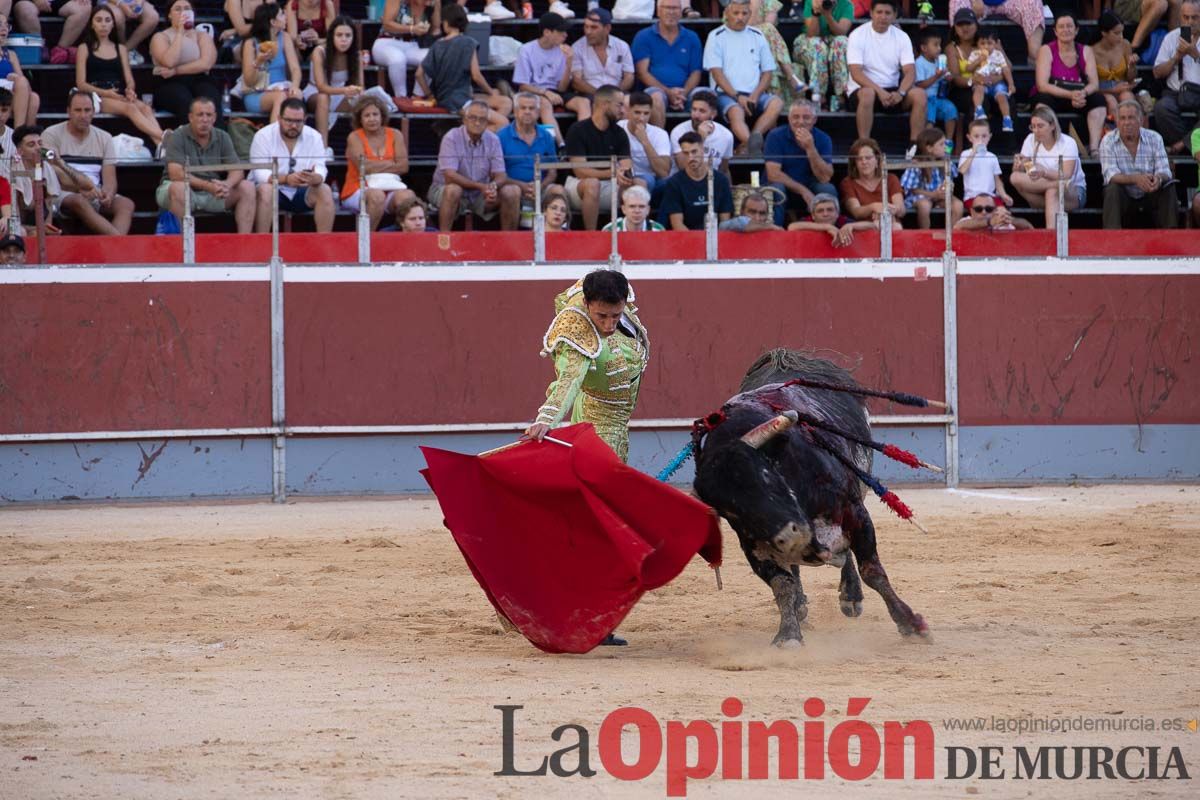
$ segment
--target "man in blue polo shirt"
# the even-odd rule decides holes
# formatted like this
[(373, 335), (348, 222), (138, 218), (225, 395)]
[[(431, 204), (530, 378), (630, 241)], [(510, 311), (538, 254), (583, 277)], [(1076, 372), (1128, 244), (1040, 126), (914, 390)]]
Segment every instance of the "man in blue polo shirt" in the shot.
[[(540, 157), (540, 163), (554, 163), (558, 158), (554, 134), (537, 124), (540, 111), (540, 97), (529, 92), (521, 92), (516, 96), (514, 110), (514, 121), (498, 132), (509, 182), (519, 184), (522, 190), (522, 207), (530, 209), (534, 207), (535, 179), (534, 170), (535, 160)], [(541, 191), (553, 185), (561, 189), (556, 182), (556, 169), (542, 169)]]
[(633, 40), (631, 48), (637, 76), (652, 100), (651, 124), (665, 129), (666, 108), (684, 111), (690, 93), (700, 84), (703, 48), (697, 33), (679, 26), (682, 11), (681, 0), (657, 0), (658, 22), (638, 32)]
[(784, 226), (785, 208), (810, 213), (813, 195), (825, 193), (837, 196), (837, 191), (830, 182), (833, 175), (832, 155), (833, 151), (832, 140), (827, 134), (815, 128), (818, 113), (814, 104), (804, 99), (797, 99), (789, 107), (786, 126), (780, 126), (769, 133), (765, 139), (764, 151), (767, 179), (771, 186), (786, 193), (787, 203), (776, 203), (774, 208), (775, 224)]

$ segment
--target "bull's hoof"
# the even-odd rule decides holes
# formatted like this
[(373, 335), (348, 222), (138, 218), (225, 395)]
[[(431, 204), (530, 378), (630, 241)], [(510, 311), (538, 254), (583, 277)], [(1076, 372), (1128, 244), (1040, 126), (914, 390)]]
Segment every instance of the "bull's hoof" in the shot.
[(841, 612), (847, 617), (854, 618), (861, 616), (862, 612), (862, 601), (846, 600), (842, 599), (840, 603)]
[(797, 626), (793, 631), (789, 625), (787, 629), (781, 629), (774, 638), (772, 644), (777, 647), (786, 648), (799, 647), (803, 645), (802, 636)]
[(798, 649), (804, 646), (803, 640), (798, 638), (781, 638), (780, 636), (776, 636), (772, 645), (780, 649)]
[(928, 642), (932, 640), (931, 632), (927, 624), (919, 614), (914, 614), (912, 621), (908, 624), (898, 625), (898, 628), (902, 636), (909, 637), (917, 637), (918, 640)]
[(612, 633), (611, 633), (606, 636), (606, 638), (600, 642), (600, 646), (627, 646), (629, 641)]

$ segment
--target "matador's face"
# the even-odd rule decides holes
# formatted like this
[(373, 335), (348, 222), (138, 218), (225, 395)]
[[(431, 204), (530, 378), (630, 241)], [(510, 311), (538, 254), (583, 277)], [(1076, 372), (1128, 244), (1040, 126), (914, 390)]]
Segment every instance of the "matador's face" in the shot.
[(608, 337), (615, 332), (625, 307), (625, 302), (610, 303), (598, 300), (585, 303), (588, 315), (602, 337)]

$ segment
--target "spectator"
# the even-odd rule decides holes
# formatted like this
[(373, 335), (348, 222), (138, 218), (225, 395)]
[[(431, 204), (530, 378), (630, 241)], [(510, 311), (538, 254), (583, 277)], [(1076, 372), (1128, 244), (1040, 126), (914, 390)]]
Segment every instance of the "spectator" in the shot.
[[(660, 210), (660, 222), (671, 230), (704, 230), (709, 201), (708, 182), (710, 167), (706, 160), (704, 143), (698, 133), (690, 130), (680, 138), (680, 146), (683, 159), (683, 169), (670, 177), (665, 185)], [(717, 216), (718, 223), (729, 219), (733, 210), (731, 183), (727, 175), (712, 169), (713, 191), (713, 209)]]
[(58, 154), (52, 163), (59, 171), (62, 182), (75, 188), (77, 195), (67, 195), (63, 203), (63, 210), (77, 218), (92, 232), (109, 235), (127, 235), (130, 229), (135, 208), (133, 201), (117, 193), (117, 154), (112, 135), (91, 124), (95, 111), (92, 94), (78, 91), (70, 95), (68, 102), (68, 120), (46, 129), (42, 136), (44, 145)]
[(885, 189), (882, 167), (883, 154), (877, 142), (868, 138), (860, 138), (851, 145), (848, 162), (847, 177), (841, 181), (840, 190), (842, 204), (848, 216), (856, 220), (878, 222), (886, 207), (893, 218), (893, 227), (898, 228), (906, 212), (903, 190), (899, 180), (893, 173), (887, 173)]
[(1095, 57), (1099, 88), (1107, 107), (1107, 116), (1115, 121), (1118, 102), (1129, 99), (1136, 99), (1133, 92), (1137, 79), (1137, 56), (1129, 43), (1123, 36), (1124, 26), (1120, 19), (1109, 10), (1101, 15), (1098, 26), (1100, 37), (1092, 46)]
[(654, 200), (661, 191), (661, 186), (670, 174), (672, 165), (670, 137), (665, 130), (651, 123), (652, 101), (646, 93), (635, 92), (628, 97), (624, 118), (616, 123), (627, 133), (634, 176), (645, 184)]
[(8, 180), (10, 163), (15, 154), (15, 150), (12, 139), (13, 130), (8, 124), (12, 116), (13, 104), (13, 97), (11, 91), (0, 86), (0, 176)]
[[(629, 138), (623, 129), (616, 124), (624, 104), (624, 96), (618, 87), (607, 85), (597, 90), (593, 99), (591, 118), (573, 123), (567, 134), (566, 148), (569, 159), (577, 163), (617, 158), (616, 186), (619, 193), (638, 181), (633, 175)], [(582, 211), (586, 230), (597, 230), (599, 210), (611, 208), (613, 187), (612, 169), (577, 166), (565, 182), (566, 194), (573, 208)]]
[[(161, 18), (152, 3), (147, 0), (115, 0), (109, 4), (112, 8), (116, 29), (128, 48), (129, 61), (132, 66), (141, 66), (146, 62), (138, 49), (156, 30)], [(129, 29), (131, 21), (136, 21), (131, 33)]]
[(1139, 102), (1131, 99), (1120, 102), (1118, 109), (1116, 135), (1108, 135), (1101, 144), (1101, 162), (1104, 181), (1103, 224), (1106, 229), (1155, 228), (1175, 228), (1178, 223), (1178, 203), (1171, 168), (1162, 138), (1158, 133), (1142, 127), (1143, 113)]
[(592, 97), (599, 87), (606, 85), (617, 86), (622, 92), (628, 92), (634, 84), (634, 66), (632, 53), (628, 44), (618, 38), (611, 36), (612, 16), (607, 9), (596, 7), (588, 10), (583, 23), (584, 35), (573, 44), (572, 88), (578, 93), (586, 97)]
[(1054, 22), (1055, 39), (1038, 50), (1035, 75), (1035, 94), (1030, 102), (1034, 105), (1045, 105), (1059, 113), (1086, 113), (1089, 141), (1089, 152), (1094, 156), (1098, 155), (1098, 148), (1106, 114), (1105, 102), (1099, 92), (1099, 84), (1094, 55), (1090, 47), (1075, 42), (1078, 28), (1073, 17), (1068, 14), (1060, 14)]
[[(819, 5), (814, 12), (814, 0), (804, 0), (802, 9), (805, 31), (793, 41), (793, 55), (797, 63), (805, 70), (812, 99), (819, 109), (823, 103), (823, 98), (828, 97), (828, 109), (832, 112), (840, 111), (846, 90), (849, 75), (846, 61), (848, 37), (854, 17), (854, 9), (850, 0), (816, 0)], [(793, 0), (793, 9), (797, 7), (798, 0)]]
[(234, 93), (240, 94), (246, 111), (253, 114), (268, 113), (270, 123), (277, 121), (281, 104), (285, 99), (301, 97), (301, 70), (294, 44), (284, 30), (286, 19), (284, 13), (276, 3), (263, 3), (255, 10), (251, 37), (243, 42), (241, 53), (241, 74)]
[(336, 15), (334, 3), (330, 0), (290, 0), (286, 5), (286, 29), (293, 42), (302, 61), (307, 61), (326, 37)]
[[(0, 13), (0, 87), (11, 92), (12, 96), (9, 101), (17, 124), (35, 124), (40, 101), (39, 95), (31, 90), (31, 84), (23, 73), (18, 55), (6, 46), (10, 29), (7, 15)], [(5, 81), (10, 85), (4, 86)]]
[(720, 223), (718, 230), (723, 231), (741, 233), (751, 233), (765, 231), (780, 231), (784, 229), (772, 222), (772, 211), (765, 195), (761, 191), (754, 190), (746, 193), (742, 200), (740, 214)]
[(870, 137), (876, 111), (883, 113), (910, 113), (910, 158), (918, 135), (926, 123), (926, 96), (924, 90), (916, 87), (913, 49), (910, 38), (894, 24), (896, 16), (896, 0), (872, 0), (870, 23), (855, 29), (848, 38), (847, 55), (850, 77), (848, 88), (851, 106), (855, 108), (857, 129), (860, 140)]
[(1066, 183), (1065, 211), (1084, 206), (1086, 194), (1086, 185), (1077, 147), (1073, 138), (1062, 133), (1057, 117), (1052, 109), (1044, 105), (1039, 105), (1034, 108), (1030, 122), (1031, 133), (1025, 139), (1020, 152), (1013, 160), (1012, 184), (1033, 208), (1045, 208), (1045, 222), (1048, 229), (1052, 228), (1059, 209), (1058, 181), (1060, 173), (1059, 159), (1062, 159), (1061, 171)]
[(449, 2), (441, 12), (441, 38), (432, 43), (416, 73), (416, 81), (423, 95), (435, 98), (439, 106), (458, 114), (468, 100), (472, 99), (471, 86), (473, 81), (482, 91), (489, 109), (489, 129), (495, 132), (506, 126), (512, 107), (512, 101), (490, 86), (479, 67), (476, 40), (464, 35), (468, 25), (467, 14), (461, 6)]
[(679, 123), (670, 133), (671, 151), (674, 161), (671, 172), (672, 175), (685, 168), (686, 160), (682, 153), (680, 142), (685, 133), (694, 132), (699, 135), (704, 147), (706, 160), (712, 164), (714, 170), (721, 170), (728, 177), (730, 173), (729, 162), (733, 155), (734, 143), (733, 133), (716, 119), (718, 112), (718, 102), (715, 94), (707, 90), (701, 90), (694, 93), (690, 100), (690, 120)]
[(932, 30), (927, 30), (921, 34), (920, 45), (921, 55), (915, 59), (915, 85), (926, 92), (926, 121), (931, 126), (936, 126), (939, 121), (943, 123), (947, 139), (953, 139), (957, 126), (958, 110), (954, 103), (948, 99), (949, 91), (948, 69), (938, 64), (942, 47), (941, 34)]
[[(1198, 185), (1197, 190), (1192, 199), (1191, 208), (1191, 223), (1193, 228), (1200, 228), (1200, 185)], [(1190, 145), (1194, 159), (1200, 164), (1200, 125), (1191, 132), (1191, 143)]]
[(0, 176), (0, 232), (6, 232), (10, 230), (12, 213), (12, 190), (11, 185), (7, 177)]
[(129, 50), (122, 42), (120, 31), (114, 27), (114, 5), (97, 5), (92, 13), (76, 57), (76, 88), (99, 97), (99, 111), (128, 118), (135, 127), (150, 138), (155, 148), (162, 144), (163, 133), (152, 108), (138, 97), (131, 70)]
[(230, 24), (229, 28), (223, 29), (219, 35), (219, 44), (222, 51), (222, 62), (237, 60), (236, 55), (239, 51), (243, 40), (250, 37), (251, 25), (254, 12), (265, 0), (225, 0), (224, 4), (225, 18)]
[[(971, 54), (979, 50), (979, 26), (975, 12), (968, 8), (958, 10), (953, 19), (953, 26), (950, 39), (945, 49), (950, 83), (948, 97), (955, 105), (960, 115), (971, 119), (974, 115), (973, 90), (976, 79), (971, 63)], [(986, 85), (1000, 81), (1000, 77), (987, 78), (979, 75), (978, 81)]]
[(345, 104), (349, 108), (364, 91), (365, 83), (361, 49), (353, 20), (346, 16), (337, 16), (327, 31), (325, 42), (316, 46), (312, 53), (309, 70), (309, 82), (303, 93), (309, 109), (314, 113), (315, 125), (327, 147), (329, 130), (332, 125), (332, 115)]
[(366, 179), (366, 206), (372, 231), (377, 229), (384, 214), (395, 213), (398, 220), (401, 203), (416, 196), (404, 183), (401, 177), (409, 171), (407, 146), (400, 131), (388, 125), (389, 114), (387, 106), (379, 97), (368, 94), (358, 98), (351, 115), (351, 132), (347, 139), (346, 151), (347, 171), (341, 194), (341, 206), (355, 213), (359, 212), (362, 199), (362, 192), (359, 168), (360, 158), (364, 161), (363, 171)]
[(975, 202), (969, 206), (969, 214), (958, 220), (954, 226), (955, 230), (973, 230), (993, 232), (1032, 229), (1033, 227), (1028, 221), (1013, 216), (1010, 210), (994, 196), (982, 191), (974, 197)]
[(332, 231), (335, 212), (332, 191), (326, 182), (327, 172), (324, 142), (316, 131), (305, 124), (305, 104), (300, 98), (290, 97), (281, 104), (278, 121), (267, 125), (257, 131), (253, 138), (250, 151), (251, 163), (266, 165), (251, 171), (251, 179), (257, 186), (256, 232), (265, 233), (271, 230), (273, 220), (272, 205), (272, 173), (278, 176), (278, 210), (282, 213), (300, 214), (313, 213), (317, 233), (328, 233)]
[(26, 251), (24, 239), (20, 236), (7, 232), (0, 240), (0, 263), (9, 266), (26, 264)]
[(426, 208), (419, 198), (413, 195), (398, 204), (396, 211), (397, 226), (400, 233), (438, 232), (437, 228), (428, 226)]
[(541, 186), (535, 185), (535, 162), (554, 163), (558, 158), (554, 135), (537, 124), (541, 98), (527, 91), (517, 94), (515, 105), (514, 121), (498, 133), (509, 183), (517, 186), (521, 189), (522, 209), (533, 209), (536, 192), (562, 191), (562, 187), (556, 183), (557, 171), (554, 167), (541, 169)]
[(621, 198), (621, 207), (622, 215), (604, 226), (603, 231), (610, 232), (615, 228), (618, 232), (632, 232), (661, 231), (666, 230), (661, 224), (648, 218), (650, 211), (650, 194), (644, 186), (634, 185), (626, 189)]
[(1011, 208), (1014, 200), (1005, 190), (998, 158), (986, 149), (992, 137), (987, 119), (976, 119), (969, 124), (967, 133), (969, 146), (961, 153), (958, 164), (958, 168), (963, 177), (964, 194), (963, 198), (965, 208), (969, 209), (975, 197), (986, 194)]
[[(767, 92), (777, 65), (764, 35), (758, 30), (748, 27), (750, 13), (749, 0), (731, 0), (725, 11), (725, 23), (710, 33), (705, 45), (703, 64), (710, 74), (710, 84), (716, 93), (719, 109), (739, 143), (739, 151), (761, 157), (764, 135), (774, 127), (782, 108), (782, 100)], [(753, 130), (748, 124), (757, 115)]]
[(993, 28), (985, 28), (980, 31), (978, 38), (979, 49), (970, 55), (969, 67), (977, 79), (972, 87), (972, 100), (974, 107), (974, 118), (986, 117), (986, 112), (983, 106), (984, 97), (991, 98), (1000, 110), (1002, 117), (1002, 132), (1014, 132), (1009, 95), (1015, 91), (1015, 82), (1010, 65), (999, 42), (996, 32)]
[(792, 60), (788, 46), (776, 27), (779, 11), (782, 6), (781, 0), (750, 0), (750, 25), (765, 37), (776, 66), (766, 92), (780, 99), (781, 109), (788, 107), (793, 100), (804, 96), (807, 85), (799, 76)]
[(472, 212), (485, 219), (493, 219), (499, 211), (502, 230), (516, 230), (519, 220), (521, 189), (519, 185), (507, 182), (503, 155), (497, 135), (487, 129), (489, 108), (485, 102), (472, 100), (463, 108), (463, 124), (453, 129), (441, 139), (437, 166), (428, 195), (429, 202), (439, 209), (439, 230), (447, 232), (452, 231), (456, 218), (463, 213)]
[(565, 195), (558, 193), (548, 193), (542, 204), (544, 223), (544, 229), (547, 233), (568, 231), (570, 227), (570, 209)]
[(971, 9), (973, 17), (980, 18), (1004, 17), (1016, 23), (1021, 27), (1026, 39), (1028, 60), (1031, 64), (1043, 43), (1045, 21), (1044, 21), (1042, 0), (951, 0), (949, 6), (949, 18), (956, 23), (962, 11)]
[(372, 47), (371, 55), (376, 64), (386, 69), (393, 96), (404, 97), (408, 95), (407, 78), (408, 67), (421, 64), (427, 53), (425, 43), (431, 31), (441, 32), (440, 10), (436, 0), (386, 0), (381, 20), (381, 30)]
[(1111, 4), (1112, 10), (1121, 21), (1130, 25), (1137, 25), (1131, 40), (1131, 45), (1134, 50), (1142, 49), (1164, 15), (1169, 11), (1172, 23), (1180, 17), (1180, 0), (1115, 0)]
[[(42, 140), (42, 129), (39, 125), (17, 127), (13, 135), (16, 154), (12, 165), (14, 174), (18, 170), (30, 173), (42, 163), (49, 167), (44, 169), (43, 219), (47, 233), (61, 233), (61, 229), (55, 225), (55, 215), (68, 212), (68, 206), (82, 218), (92, 207), (77, 193), (64, 191), (62, 180), (67, 180), (71, 189), (79, 191), (95, 190), (94, 185), (87, 181), (86, 177), (57, 158), (49, 159)], [(12, 193), (18, 209), (18, 219), (26, 227), (33, 227), (36, 220), (34, 184), (29, 175), (14, 175), (11, 182)]]
[(1190, 29), (1190, 40), (1183, 39), (1180, 28), (1171, 31), (1163, 38), (1153, 69), (1154, 78), (1167, 84), (1161, 97), (1154, 106), (1154, 119), (1158, 130), (1162, 135), (1170, 153), (1182, 153), (1186, 145), (1187, 127), (1182, 117), (1184, 111), (1200, 111), (1200, 48), (1200, 0), (1184, 0), (1181, 9), (1181, 25)]
[(239, 163), (232, 141), (227, 132), (214, 127), (217, 118), (216, 104), (211, 98), (201, 96), (192, 100), (188, 124), (175, 129), (166, 140), (165, 156), (166, 166), (163, 180), (155, 192), (158, 208), (171, 211), (180, 221), (184, 217), (185, 190), (191, 191), (191, 210), (209, 213), (234, 212), (238, 233), (250, 233), (254, 224), (256, 209), (254, 186), (250, 180), (243, 180), (243, 170), (197, 172), (185, 173), (185, 164), (193, 166), (211, 166)]
[(667, 108), (680, 111), (685, 108), (690, 95), (699, 86), (702, 75), (702, 45), (698, 36), (694, 31), (680, 26), (681, 0), (657, 0), (658, 22), (636, 33), (632, 43), (632, 51), (638, 80), (644, 85), (652, 100), (652, 124), (665, 128)]
[(819, 193), (834, 194), (836, 190), (830, 182), (833, 176), (833, 140), (825, 133), (815, 127), (819, 111), (815, 104), (802, 98), (792, 102), (788, 112), (787, 125), (776, 128), (767, 136), (765, 144), (765, 164), (767, 180), (787, 198), (786, 202), (776, 203), (774, 211), (774, 223), (783, 226), (786, 209), (797, 211), (811, 209), (812, 197)]
[(155, 34), (151, 39), (150, 50), (154, 65), (153, 73), (161, 78), (154, 95), (154, 108), (174, 114), (177, 126), (183, 118), (191, 121), (193, 100), (198, 97), (209, 97), (217, 111), (216, 122), (221, 123), (221, 87), (208, 75), (216, 60), (216, 49), (212, 39), (207, 33), (193, 27), (194, 12), (190, 0), (175, 0), (168, 8), (169, 27)]
[[(917, 210), (918, 228), (928, 230), (931, 226), (931, 213), (934, 208), (945, 208), (945, 171), (941, 163), (947, 156), (945, 150), (945, 137), (939, 129), (929, 127), (918, 136), (916, 160), (929, 166), (909, 167), (902, 175), (900, 181), (903, 190), (906, 211)], [(950, 213), (952, 222), (957, 222), (963, 215), (963, 203), (952, 195)], [(957, 175), (957, 167), (951, 162), (951, 182)]]
[(553, 112), (556, 106), (562, 106), (576, 113), (578, 120), (584, 120), (591, 115), (591, 104), (587, 98), (570, 94), (567, 89), (571, 82), (574, 54), (572, 49), (565, 45), (566, 23), (563, 17), (553, 12), (549, 12), (539, 17), (539, 38), (521, 46), (512, 79), (521, 91), (530, 92), (541, 97), (540, 119), (543, 124), (554, 126), (556, 142), (564, 141)]
[(42, 32), (39, 15), (56, 16), (64, 19), (58, 44), (49, 50), (49, 63), (56, 65), (68, 64), (73, 60), (74, 54), (70, 49), (75, 45), (86, 26), (91, 9), (91, 0), (15, 0), (11, 6), (15, 26), (20, 32), (41, 36)]
[(870, 221), (854, 221), (841, 213), (839, 201), (834, 194), (821, 193), (814, 196), (811, 206), (812, 214), (797, 222), (792, 223), (787, 227), (788, 231), (805, 230), (813, 230), (827, 232), (831, 237), (833, 247), (844, 247), (853, 243), (855, 231), (878, 229), (878, 223)]

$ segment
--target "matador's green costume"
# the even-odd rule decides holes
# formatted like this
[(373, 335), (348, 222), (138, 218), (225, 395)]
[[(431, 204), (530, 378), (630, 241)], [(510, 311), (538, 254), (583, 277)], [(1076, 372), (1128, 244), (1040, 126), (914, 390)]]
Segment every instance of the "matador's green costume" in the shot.
[(542, 357), (553, 356), (557, 377), (548, 387), (546, 403), (539, 409), (535, 422), (554, 426), (561, 422), (569, 410), (571, 422), (591, 422), (600, 437), (626, 462), (628, 455), (628, 424), (637, 400), (641, 378), (649, 358), (649, 343), (646, 331), (638, 318), (632, 290), (617, 330), (609, 337), (603, 338), (587, 314), (581, 280), (555, 298), (556, 315), (543, 339)]

